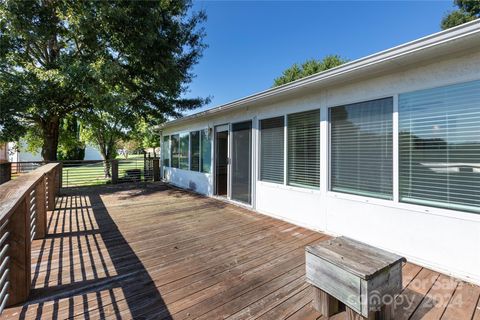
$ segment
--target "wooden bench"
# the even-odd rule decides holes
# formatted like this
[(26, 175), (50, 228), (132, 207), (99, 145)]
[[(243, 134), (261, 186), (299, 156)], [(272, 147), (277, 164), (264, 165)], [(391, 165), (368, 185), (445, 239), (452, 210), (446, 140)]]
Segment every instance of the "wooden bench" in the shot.
[(314, 298), (313, 303), (315, 308), (327, 318), (341, 311), (345, 305), (347, 319), (393, 319), (394, 310), (393, 306), (394, 298), (402, 290), (402, 264), (406, 259), (397, 255), (345, 237), (339, 237), (312, 245), (306, 247), (306, 276), (307, 282), (313, 285)]

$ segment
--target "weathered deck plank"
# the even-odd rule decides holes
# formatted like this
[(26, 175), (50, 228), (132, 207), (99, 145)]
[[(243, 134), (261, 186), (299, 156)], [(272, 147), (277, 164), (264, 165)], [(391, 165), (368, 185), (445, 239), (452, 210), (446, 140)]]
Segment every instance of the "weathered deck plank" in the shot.
[[(328, 238), (328, 236), (212, 199), (169, 188), (159, 184), (136, 186), (109, 186), (70, 190), (57, 200), (57, 209), (49, 215), (47, 239), (34, 241), (32, 248), (32, 276), (34, 287), (29, 303), (6, 310), (1, 318), (16, 319), (64, 319), (68, 318), (89, 319), (253, 319), (320, 319), (324, 318), (311, 306), (311, 291), (305, 280), (305, 265), (304, 246)], [(404, 296), (412, 303), (400, 304), (399, 319), (455, 319), (479, 317), (478, 303), (480, 289), (408, 262), (403, 269)], [(465, 296), (465, 305), (443, 304), (435, 299), (440, 294), (453, 301), (456, 296)], [(444, 288), (441, 281), (449, 280), (455, 284), (455, 288)], [(341, 312), (334, 319), (345, 319), (345, 314)]]

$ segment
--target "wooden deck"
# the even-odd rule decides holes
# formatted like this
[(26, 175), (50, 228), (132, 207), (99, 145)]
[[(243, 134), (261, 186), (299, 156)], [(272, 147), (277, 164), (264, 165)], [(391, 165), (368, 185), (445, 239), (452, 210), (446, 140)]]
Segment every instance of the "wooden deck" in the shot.
[[(68, 318), (91, 319), (291, 319), (313, 319), (322, 318), (311, 306), (310, 289), (304, 278), (304, 248), (307, 244), (329, 238), (325, 235), (299, 227), (216, 200), (165, 187), (162, 183), (136, 186), (123, 185), (67, 190), (57, 202), (57, 209), (48, 217), (49, 233), (46, 239), (34, 241), (32, 275), (34, 289), (27, 304), (7, 309), (1, 318), (24, 319), (64, 319)], [(480, 288), (412, 264), (406, 264), (403, 269), (405, 290), (398, 301), (396, 319), (459, 319), (480, 320)], [(334, 319), (343, 319), (345, 314), (338, 314)]]

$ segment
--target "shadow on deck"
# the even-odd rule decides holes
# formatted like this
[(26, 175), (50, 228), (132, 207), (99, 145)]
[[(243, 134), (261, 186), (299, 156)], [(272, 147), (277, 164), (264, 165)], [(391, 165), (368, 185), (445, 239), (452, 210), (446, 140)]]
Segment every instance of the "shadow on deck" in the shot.
[[(30, 300), (26, 304), (6, 309), (2, 317), (17, 319), (60, 319), (73, 318), (96, 319), (288, 319), (322, 319), (321, 315), (312, 308), (310, 287), (305, 282), (304, 246), (327, 238), (328, 236), (212, 199), (167, 187), (159, 183), (66, 189), (57, 200), (56, 210), (49, 214), (49, 234), (45, 239), (34, 241), (32, 249), (32, 274), (33, 288)], [(403, 269), (404, 301), (400, 304), (395, 319), (480, 319), (479, 288), (407, 262)], [(464, 300), (460, 305), (452, 303), (458, 295)], [(345, 319), (345, 314), (339, 314), (333, 319)]]
[[(154, 305), (158, 316), (167, 319), (171, 318), (167, 308), (155, 284), (139, 258), (120, 231), (108, 211), (100, 195), (118, 191), (122, 188), (86, 188), (66, 189), (57, 201), (55, 212), (49, 216), (48, 226), (49, 234), (45, 239), (36, 241), (32, 249), (33, 268), (32, 273), (32, 282), (33, 288), (30, 301), (15, 314), (21, 319), (38, 319), (42, 318), (59, 319), (78, 317), (87, 318), (129, 318), (140, 319), (145, 318), (145, 310)], [(166, 187), (160, 187), (143, 189), (130, 193), (124, 193), (118, 200), (127, 201), (139, 196), (146, 196), (151, 192), (165, 191)]]

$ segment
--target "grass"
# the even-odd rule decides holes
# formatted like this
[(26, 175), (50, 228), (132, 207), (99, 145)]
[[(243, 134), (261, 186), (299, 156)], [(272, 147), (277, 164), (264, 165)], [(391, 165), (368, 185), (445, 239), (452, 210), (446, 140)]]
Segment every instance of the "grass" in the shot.
[[(93, 185), (98, 185), (110, 183), (111, 179), (109, 178), (105, 178), (103, 161), (93, 163), (89, 163), (78, 165), (74, 163), (71, 164), (65, 163), (62, 171), (63, 185), (65, 187)], [(140, 169), (143, 177), (144, 166), (143, 155), (139, 155), (142, 157), (133, 157), (129, 156), (129, 159), (119, 159), (118, 177), (120, 179), (125, 176), (127, 170), (134, 169)]]

